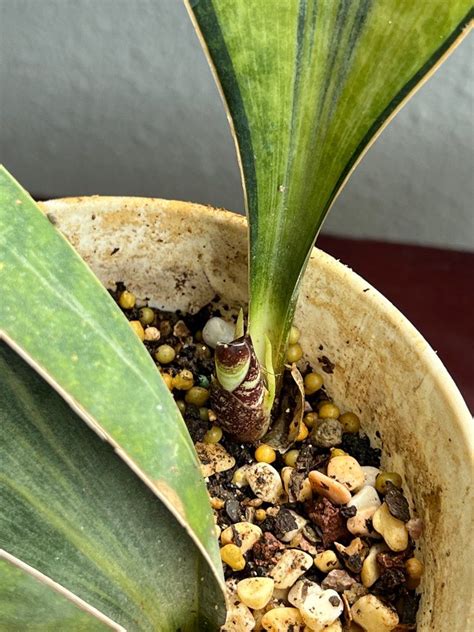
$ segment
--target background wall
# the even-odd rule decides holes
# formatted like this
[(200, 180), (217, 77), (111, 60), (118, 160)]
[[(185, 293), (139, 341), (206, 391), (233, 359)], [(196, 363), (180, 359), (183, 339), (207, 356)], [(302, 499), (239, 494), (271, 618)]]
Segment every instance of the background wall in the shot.
[[(157, 196), (198, 201), (241, 211), (243, 207), (238, 170), (224, 112), (210, 73), (181, 0), (0, 0), (0, 160), (36, 195), (46, 197), (94, 193)], [(325, 232), (474, 250), (473, 177), (473, 67), (474, 39), (472, 35), (410, 102), (380, 138), (338, 200), (325, 227)]]

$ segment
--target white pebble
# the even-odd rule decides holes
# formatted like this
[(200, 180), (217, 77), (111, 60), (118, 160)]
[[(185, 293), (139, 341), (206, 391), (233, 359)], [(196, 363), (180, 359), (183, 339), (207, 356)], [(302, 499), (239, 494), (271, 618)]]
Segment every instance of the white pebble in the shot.
[(236, 601), (231, 601), (228, 608), (225, 624), (220, 628), (220, 632), (251, 632), (255, 626), (255, 620), (249, 608), (243, 603)]
[(315, 595), (319, 595), (323, 592), (321, 587), (316, 583), (304, 578), (299, 580), (293, 585), (288, 594), (288, 600), (294, 607), (300, 608), (306, 597), (310, 593), (314, 593)]
[(388, 547), (383, 542), (372, 546), (366, 559), (364, 560), (361, 572), (361, 582), (366, 588), (370, 588), (377, 580), (381, 574), (381, 570), (376, 559), (377, 554), (381, 552), (386, 551)]
[(361, 468), (364, 474), (364, 485), (375, 487), (377, 477), (380, 472), (380, 469), (372, 466), (362, 466)]
[(314, 559), (314, 564), (320, 571), (324, 573), (328, 573), (332, 570), (341, 568), (339, 561), (334, 551), (330, 550), (326, 550), (316, 555)]
[(356, 459), (348, 455), (344, 455), (340, 456), (337, 456), (330, 459), (327, 468), (327, 475), (345, 486), (349, 491), (353, 491), (363, 485), (364, 481), (364, 474), (361, 467)]
[(195, 448), (201, 463), (201, 472), (203, 477), (208, 477), (220, 472), (226, 471), (235, 466), (235, 458), (228, 453), (222, 445), (218, 444), (210, 444), (197, 442)]
[(305, 623), (311, 630), (319, 631), (332, 624), (339, 618), (343, 611), (343, 601), (336, 591), (328, 589), (317, 595), (313, 593), (308, 594), (300, 608), (300, 612)]
[(291, 542), (292, 539), (298, 535), (307, 523), (307, 520), (292, 510), (289, 510), (289, 512), (295, 520), (296, 524), (295, 528), (287, 532), (284, 536), (280, 538), (283, 542), (287, 543)]
[(259, 498), (266, 502), (275, 503), (282, 500), (284, 493), (282, 482), (278, 472), (272, 465), (262, 462), (252, 465), (247, 472), (247, 480), (254, 494)]
[(404, 523), (393, 516), (390, 512), (386, 503), (383, 503), (374, 514), (372, 518), (373, 528), (379, 533), (380, 533), (391, 550), (397, 552), (404, 551), (408, 545), (408, 533)]
[(348, 506), (354, 506), (359, 511), (374, 506), (377, 508), (380, 507), (381, 503), (379, 496), (375, 488), (371, 486), (366, 485), (359, 490), (351, 499), (348, 504)]
[(223, 530), (221, 534), (221, 541), (222, 545), (234, 543), (234, 533), (236, 532), (240, 539), (241, 544), (239, 546), (243, 554), (247, 553), (262, 536), (262, 529), (256, 525), (249, 522), (238, 522)]
[[(321, 631), (320, 627), (316, 632), (339, 632), (343, 632), (342, 625), (339, 619), (328, 626), (324, 626), (324, 627)], [(314, 630), (310, 630), (312, 629), (306, 626), (303, 632), (315, 632)]]
[(257, 577), (253, 578), (247, 578), (240, 581), (237, 586), (237, 594), (241, 601), (247, 606), (252, 609), (263, 609), (268, 603), (272, 596), (274, 588), (274, 579), (267, 577)]
[(281, 473), (282, 482), (286, 493), (290, 496), (290, 493), (294, 495), (294, 499), (290, 498), (290, 503), (294, 500), (298, 502), (304, 502), (312, 498), (312, 492), (311, 485), (307, 477), (302, 480), (296, 493), (294, 489), (290, 489), (292, 482), (293, 476), (297, 475), (294, 468), (289, 466), (287, 466), (282, 468)]
[(233, 474), (232, 483), (238, 487), (239, 489), (248, 485), (247, 474), (248, 469), (249, 471), (250, 465), (246, 464), (237, 469)]
[(290, 588), (298, 580), (301, 575), (313, 565), (313, 559), (309, 554), (297, 549), (286, 549), (272, 570), (270, 574), (274, 579), (276, 588)]
[(388, 607), (374, 595), (366, 595), (357, 600), (351, 608), (351, 612), (354, 622), (360, 626), (367, 632), (389, 632), (395, 628), (399, 623), (399, 619), (397, 613)]
[(367, 537), (371, 535), (373, 536), (374, 532), (369, 530), (368, 526), (367, 521), (371, 519), (378, 507), (374, 505), (357, 511), (356, 515), (348, 519), (346, 525), (349, 532), (354, 535)]
[(210, 347), (214, 349), (216, 348), (218, 342), (227, 343), (231, 342), (234, 338), (234, 324), (230, 323), (219, 317), (212, 317), (206, 323), (202, 331), (202, 336), (205, 343)]
[(144, 331), (144, 340), (149, 341), (155, 341), (160, 339), (160, 331), (155, 327), (147, 327)]
[(309, 479), (313, 491), (327, 498), (336, 504), (346, 504), (351, 500), (351, 495), (348, 489), (343, 485), (337, 481), (316, 470), (309, 472)]
[(287, 632), (291, 630), (298, 632), (303, 628), (303, 620), (299, 611), (298, 608), (278, 607), (269, 611), (262, 617), (261, 622), (262, 628), (268, 632)]

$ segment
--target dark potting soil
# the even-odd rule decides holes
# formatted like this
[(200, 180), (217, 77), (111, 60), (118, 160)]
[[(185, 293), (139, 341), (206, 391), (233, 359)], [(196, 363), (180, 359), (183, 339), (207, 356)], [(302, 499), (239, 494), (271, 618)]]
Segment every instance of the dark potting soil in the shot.
[[(348, 626), (351, 618), (349, 607), (364, 594), (374, 594), (398, 614), (399, 624), (394, 630), (416, 630), (416, 614), (420, 598), (404, 563), (414, 555), (415, 542), (410, 536), (407, 548), (399, 553), (389, 549), (377, 555), (379, 577), (368, 589), (361, 585), (360, 569), (371, 544), (380, 542), (369, 518), (370, 537), (362, 537), (365, 552), (346, 556), (335, 544), (347, 546), (357, 537), (347, 529), (347, 522), (357, 513), (354, 507), (337, 505), (327, 498), (316, 494), (303, 502), (296, 500), (302, 482), (311, 471), (324, 469), (331, 458), (331, 449), (317, 446), (311, 430), (306, 438), (291, 447), (299, 451), (291, 481), (286, 502), (278, 504), (264, 502), (253, 493), (250, 486), (234, 484), (234, 474), (238, 469), (255, 463), (255, 446), (235, 442), (224, 432), (219, 443), (235, 461), (235, 465), (225, 471), (215, 473), (205, 478), (219, 533), (232, 526), (234, 544), (241, 545), (239, 533), (233, 525), (244, 522), (256, 524), (263, 534), (245, 555), (245, 567), (238, 571), (224, 563), (225, 578), (239, 581), (244, 578), (268, 576), (284, 550), (290, 548), (303, 550), (313, 556), (330, 549), (337, 554), (338, 565), (332, 573), (323, 572), (314, 565), (301, 576), (327, 588), (333, 588), (341, 595), (346, 606), (340, 621)], [(174, 377), (185, 369), (192, 372), (195, 385), (208, 387), (214, 371), (213, 349), (203, 343), (201, 331), (210, 317), (223, 315), (211, 303), (195, 314), (172, 313), (154, 309), (154, 320), (143, 328), (155, 327), (160, 333), (157, 340), (144, 340), (144, 344), (160, 371)], [(186, 392), (173, 388), (173, 395), (178, 402), (193, 443), (205, 443), (206, 433), (213, 427), (219, 425), (219, 421), (207, 407), (184, 403)], [(355, 458), (359, 465), (380, 468), (381, 450), (371, 446), (368, 437), (360, 433), (343, 433), (338, 449)], [(386, 503), (392, 516), (406, 523), (410, 520), (409, 507), (401, 489), (388, 482), (385, 497), (380, 500)], [(172, 346), (177, 354), (172, 361), (162, 366), (154, 359), (157, 348), (164, 344)], [(306, 397), (306, 409), (316, 411), (320, 401), (332, 401), (324, 386), (313, 394)], [(122, 311), (130, 321), (139, 321), (142, 304)], [(331, 374), (333, 366), (327, 356), (321, 356), (319, 369)], [(276, 454), (276, 460), (270, 464), (279, 472), (286, 466), (284, 455)], [(117, 302), (125, 288), (121, 282), (110, 293)], [(304, 527), (298, 530), (295, 514), (307, 521)], [(284, 541), (287, 533), (297, 530), (297, 534), (290, 542)], [(290, 605), (281, 595), (274, 605)], [(302, 370), (303, 376), (313, 368), (309, 365)]]

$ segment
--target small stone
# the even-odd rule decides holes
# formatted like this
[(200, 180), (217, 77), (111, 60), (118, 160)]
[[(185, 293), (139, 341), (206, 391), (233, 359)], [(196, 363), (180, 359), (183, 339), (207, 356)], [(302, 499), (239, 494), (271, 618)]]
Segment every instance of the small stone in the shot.
[(282, 482), (277, 470), (272, 465), (262, 462), (251, 465), (247, 472), (247, 479), (254, 494), (265, 502), (274, 503), (280, 502), (283, 499), (284, 493)]
[(387, 482), (387, 490), (385, 494), (384, 499), (392, 516), (406, 523), (410, 518), (409, 505), (407, 500), (403, 494), (402, 490), (394, 485), (390, 482)]
[(251, 506), (247, 506), (246, 508), (245, 506), (244, 517), (245, 521), (252, 523), (254, 523), (256, 518), (256, 510), (255, 508)]
[(274, 588), (272, 599), (280, 603), (278, 604), (281, 605), (287, 605), (283, 602), (287, 602), (287, 601), (289, 590), (288, 588), (284, 589), (278, 588)]
[(248, 485), (247, 475), (250, 465), (246, 464), (238, 468), (237, 468), (233, 474), (232, 481), (233, 484), (240, 489)]
[(217, 473), (226, 471), (235, 466), (235, 459), (227, 452), (223, 446), (217, 443), (213, 444), (201, 443), (199, 442), (195, 444), (195, 448), (201, 463), (201, 473), (204, 478), (209, 477)]
[(367, 595), (362, 597), (352, 606), (351, 611), (353, 620), (367, 632), (389, 632), (395, 628), (398, 624), (399, 620), (397, 613), (387, 606), (374, 595)]
[[(288, 534), (286, 533), (290, 533), (294, 530), (297, 530), (297, 523), (294, 514), (296, 513), (286, 508), (279, 509), (280, 510), (275, 518), (273, 531), (277, 538), (281, 540)], [(293, 538), (290, 538), (286, 541), (289, 541)]]
[(403, 571), (406, 567), (406, 562), (410, 556), (410, 552), (406, 551), (398, 553), (393, 553), (391, 550), (390, 552), (387, 547), (383, 550), (377, 554), (377, 561), (381, 568), (385, 570), (396, 568)]
[(364, 595), (368, 594), (368, 589), (364, 587), (361, 583), (355, 581), (353, 585), (352, 585), (350, 589), (344, 591), (343, 596), (351, 606), (353, 604)]
[(262, 628), (268, 632), (287, 632), (291, 630), (293, 632), (302, 632), (304, 624), (300, 613), (297, 608), (279, 607), (269, 611), (262, 617), (261, 622)]
[(355, 516), (348, 519), (346, 525), (349, 532), (354, 535), (367, 537), (374, 533), (371, 529), (372, 525), (371, 519), (378, 508), (376, 505), (365, 509), (359, 510)]
[(234, 338), (234, 325), (219, 317), (212, 317), (205, 324), (202, 331), (202, 336), (205, 343), (214, 350), (218, 342), (225, 343), (231, 342)]
[(300, 607), (300, 612), (305, 623), (311, 630), (321, 630), (335, 622), (343, 612), (343, 602), (340, 596), (333, 590), (329, 589), (323, 591), (317, 595), (311, 591), (307, 596)]
[(329, 448), (340, 444), (342, 440), (342, 426), (340, 422), (335, 419), (326, 419), (316, 426), (312, 433), (312, 438), (315, 444), (320, 447)]
[(234, 570), (239, 571), (245, 567), (246, 563), (245, 559), (240, 548), (234, 544), (227, 544), (220, 549), (221, 560)]
[[(324, 626), (322, 632), (342, 632), (343, 629), (340, 620), (338, 619), (328, 626)], [(314, 632), (314, 631), (310, 629), (312, 628), (306, 627), (304, 631), (305, 632)], [(320, 629), (318, 627), (318, 632), (319, 632)]]
[(291, 540), (299, 534), (307, 522), (308, 521), (292, 510), (291, 510), (285, 508), (280, 510), (276, 517), (275, 516), (274, 530), (275, 535), (281, 540), (286, 543), (291, 542)]
[[(313, 557), (317, 555), (318, 551), (316, 547), (308, 540), (304, 537), (303, 533), (300, 533), (298, 539), (298, 544), (293, 547), (295, 548), (299, 548), (313, 556)], [(291, 542), (290, 545), (291, 547)]]
[(225, 503), (225, 510), (227, 515), (233, 523), (237, 523), (237, 522), (241, 521), (241, 516), (240, 503), (236, 499), (230, 498)]
[(326, 550), (318, 554), (314, 559), (314, 563), (317, 568), (323, 573), (327, 573), (332, 570), (340, 568), (340, 564), (338, 559), (334, 551), (330, 550)]
[(159, 330), (155, 327), (147, 327), (144, 331), (144, 340), (147, 341), (155, 341), (159, 340), (161, 335)]
[(344, 570), (331, 570), (321, 583), (321, 588), (326, 589), (330, 589), (334, 590), (339, 593), (341, 593), (346, 590), (349, 590), (353, 585), (356, 581)]
[(255, 626), (255, 620), (249, 608), (245, 604), (238, 602), (231, 602), (228, 608), (225, 624), (220, 628), (220, 632), (251, 632)]
[(216, 497), (212, 497), (211, 500), (211, 505), (213, 509), (218, 510), (222, 509), (224, 507), (225, 503), (222, 499)]
[(246, 553), (259, 541), (262, 536), (262, 531), (260, 527), (249, 522), (238, 522), (223, 530), (221, 534), (221, 543), (225, 545), (226, 544), (234, 543), (241, 549), (242, 553)]
[(288, 588), (292, 586), (302, 574), (308, 570), (313, 564), (313, 558), (306, 553), (297, 549), (286, 549), (283, 553), (269, 575), (275, 579), (275, 588)]
[(360, 465), (354, 458), (348, 455), (337, 456), (330, 459), (327, 468), (327, 475), (345, 486), (349, 491), (353, 491), (363, 486), (364, 482), (364, 474)]
[(237, 580), (233, 578), (226, 580), (225, 585), (226, 583), (226, 593), (229, 600), (235, 600), (237, 597)]
[(173, 328), (173, 335), (179, 338), (184, 338), (189, 337), (191, 333), (189, 329), (183, 320), (178, 320), (175, 324)]
[(263, 535), (261, 539), (255, 543), (252, 549), (254, 563), (258, 566), (262, 566), (267, 567), (276, 564), (277, 560), (276, 555), (280, 550), (284, 549), (284, 545), (271, 533), (267, 531)]
[(290, 484), (290, 492), (292, 500), (289, 502), (304, 502), (312, 498), (312, 489), (311, 484), (307, 476), (303, 476), (303, 475), (299, 473), (295, 473), (292, 478)]
[(375, 488), (376, 479), (379, 473), (380, 473), (380, 469), (376, 467), (370, 466), (361, 466), (362, 470), (364, 474), (364, 485), (373, 487)]
[(319, 541), (320, 539), (313, 527), (308, 524), (303, 528), (302, 532), (305, 538), (311, 543), (315, 543)]
[(252, 609), (261, 609), (265, 607), (270, 600), (272, 596), (274, 588), (274, 581), (272, 578), (264, 577), (258, 577), (254, 578), (248, 578), (240, 581), (237, 585), (237, 594), (241, 601), (247, 606)]
[(387, 549), (387, 547), (384, 543), (373, 545), (363, 563), (361, 573), (361, 582), (366, 588), (370, 588), (377, 580), (381, 574), (381, 570), (379, 565), (377, 562), (377, 555)]
[(307, 579), (305, 578), (299, 580), (293, 585), (288, 594), (288, 600), (294, 607), (300, 608), (304, 602), (308, 594), (313, 593), (317, 596), (322, 593), (322, 588), (318, 584)]
[(379, 496), (375, 488), (371, 486), (367, 485), (361, 488), (351, 499), (348, 504), (348, 506), (354, 506), (359, 511), (371, 507), (375, 506), (376, 508), (380, 507), (381, 503)]
[(407, 580), (405, 573), (401, 570), (397, 568), (391, 568), (384, 571), (379, 578), (371, 588), (371, 592), (378, 595), (383, 594), (391, 595), (401, 587), (410, 588), (410, 579)]
[(313, 491), (327, 498), (336, 504), (343, 505), (347, 504), (351, 499), (351, 495), (348, 489), (343, 485), (337, 481), (316, 470), (310, 472), (308, 477)]
[(310, 482), (306, 475), (302, 472), (298, 472), (292, 467), (284, 467), (281, 471), (281, 476), (285, 492), (288, 494), (289, 502), (304, 502), (312, 497), (312, 491)]
[(329, 499), (323, 497), (315, 501), (311, 501), (307, 503), (306, 507), (308, 515), (314, 524), (318, 526), (321, 532), (323, 544), (325, 548), (329, 548), (335, 541), (344, 541), (350, 537), (350, 535), (346, 527), (346, 520), (342, 517), (340, 509), (332, 503)]
[(396, 552), (403, 551), (408, 547), (408, 533), (404, 523), (391, 515), (391, 514), (386, 503), (383, 503), (380, 508), (377, 509), (372, 518), (373, 528), (379, 533), (380, 533), (391, 550)]
[(369, 552), (369, 548), (361, 538), (354, 538), (348, 546), (344, 546), (336, 541), (335, 546), (343, 561), (345, 566), (351, 571), (357, 574), (361, 572), (363, 562)]
[(350, 506), (351, 505), (347, 505), (345, 506), (341, 506), (340, 509), (340, 513), (342, 517), (346, 520), (356, 515), (357, 511), (356, 507)]

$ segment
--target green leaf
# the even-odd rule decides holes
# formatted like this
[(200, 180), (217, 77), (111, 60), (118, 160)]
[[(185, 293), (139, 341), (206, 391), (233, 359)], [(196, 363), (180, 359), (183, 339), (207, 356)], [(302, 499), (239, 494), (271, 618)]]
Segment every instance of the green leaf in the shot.
[(82, 610), (87, 606), (82, 601), (79, 605), (74, 602), (72, 597), (57, 585), (53, 586), (52, 582), (29, 567), (18, 566), (19, 561), (0, 551), (0, 630), (7, 632), (12, 630), (52, 632), (59, 630), (74, 630), (74, 632), (103, 632), (114, 628), (95, 616), (89, 611)]
[(331, 204), (356, 165), (382, 128), (461, 36), (472, 18), (471, 0), (432, 0), (428, 3), (404, 0), (190, 0), (190, 10), (201, 33), (232, 119), (244, 181), (250, 226), (250, 330), (260, 361), (264, 361), (264, 336), (268, 335), (273, 347), (275, 368), (281, 371), (288, 331), (293, 317), (299, 281), (312, 245)]
[(223, 585), (222, 569), (208, 496), (191, 439), (172, 397), (149, 355), (110, 296), (62, 235), (57, 232), (30, 197), (4, 168), (0, 168), (0, 284), (2, 291), (0, 306), (0, 335), (38, 371), (94, 430), (111, 444), (119, 455), (162, 501), (193, 539), (211, 568), (215, 579), (210, 585), (215, 593), (215, 601), (223, 605), (223, 593), (216, 588)]
[[(213, 573), (194, 543), (168, 510), (115, 453), (112, 448), (89, 429), (56, 393), (17, 354), (0, 342), (0, 502), (2, 509), (0, 520), (0, 541), (9, 554), (47, 576), (127, 630), (168, 631), (215, 630), (222, 621), (223, 606)], [(37, 629), (74, 630), (82, 628), (68, 627), (69, 618), (78, 616), (68, 604), (47, 595), (46, 585), (34, 586), (25, 578), (13, 578), (10, 573), (0, 577), (0, 594), (14, 593), (15, 599), (0, 600), (0, 630), (27, 629), (26, 622), (33, 621)], [(34, 615), (33, 610), (43, 592), (48, 604), (47, 616), (41, 606)], [(18, 628), (8, 627), (11, 619), (19, 621)], [(61, 625), (49, 628), (58, 619)], [(92, 620), (90, 630), (98, 625)]]

